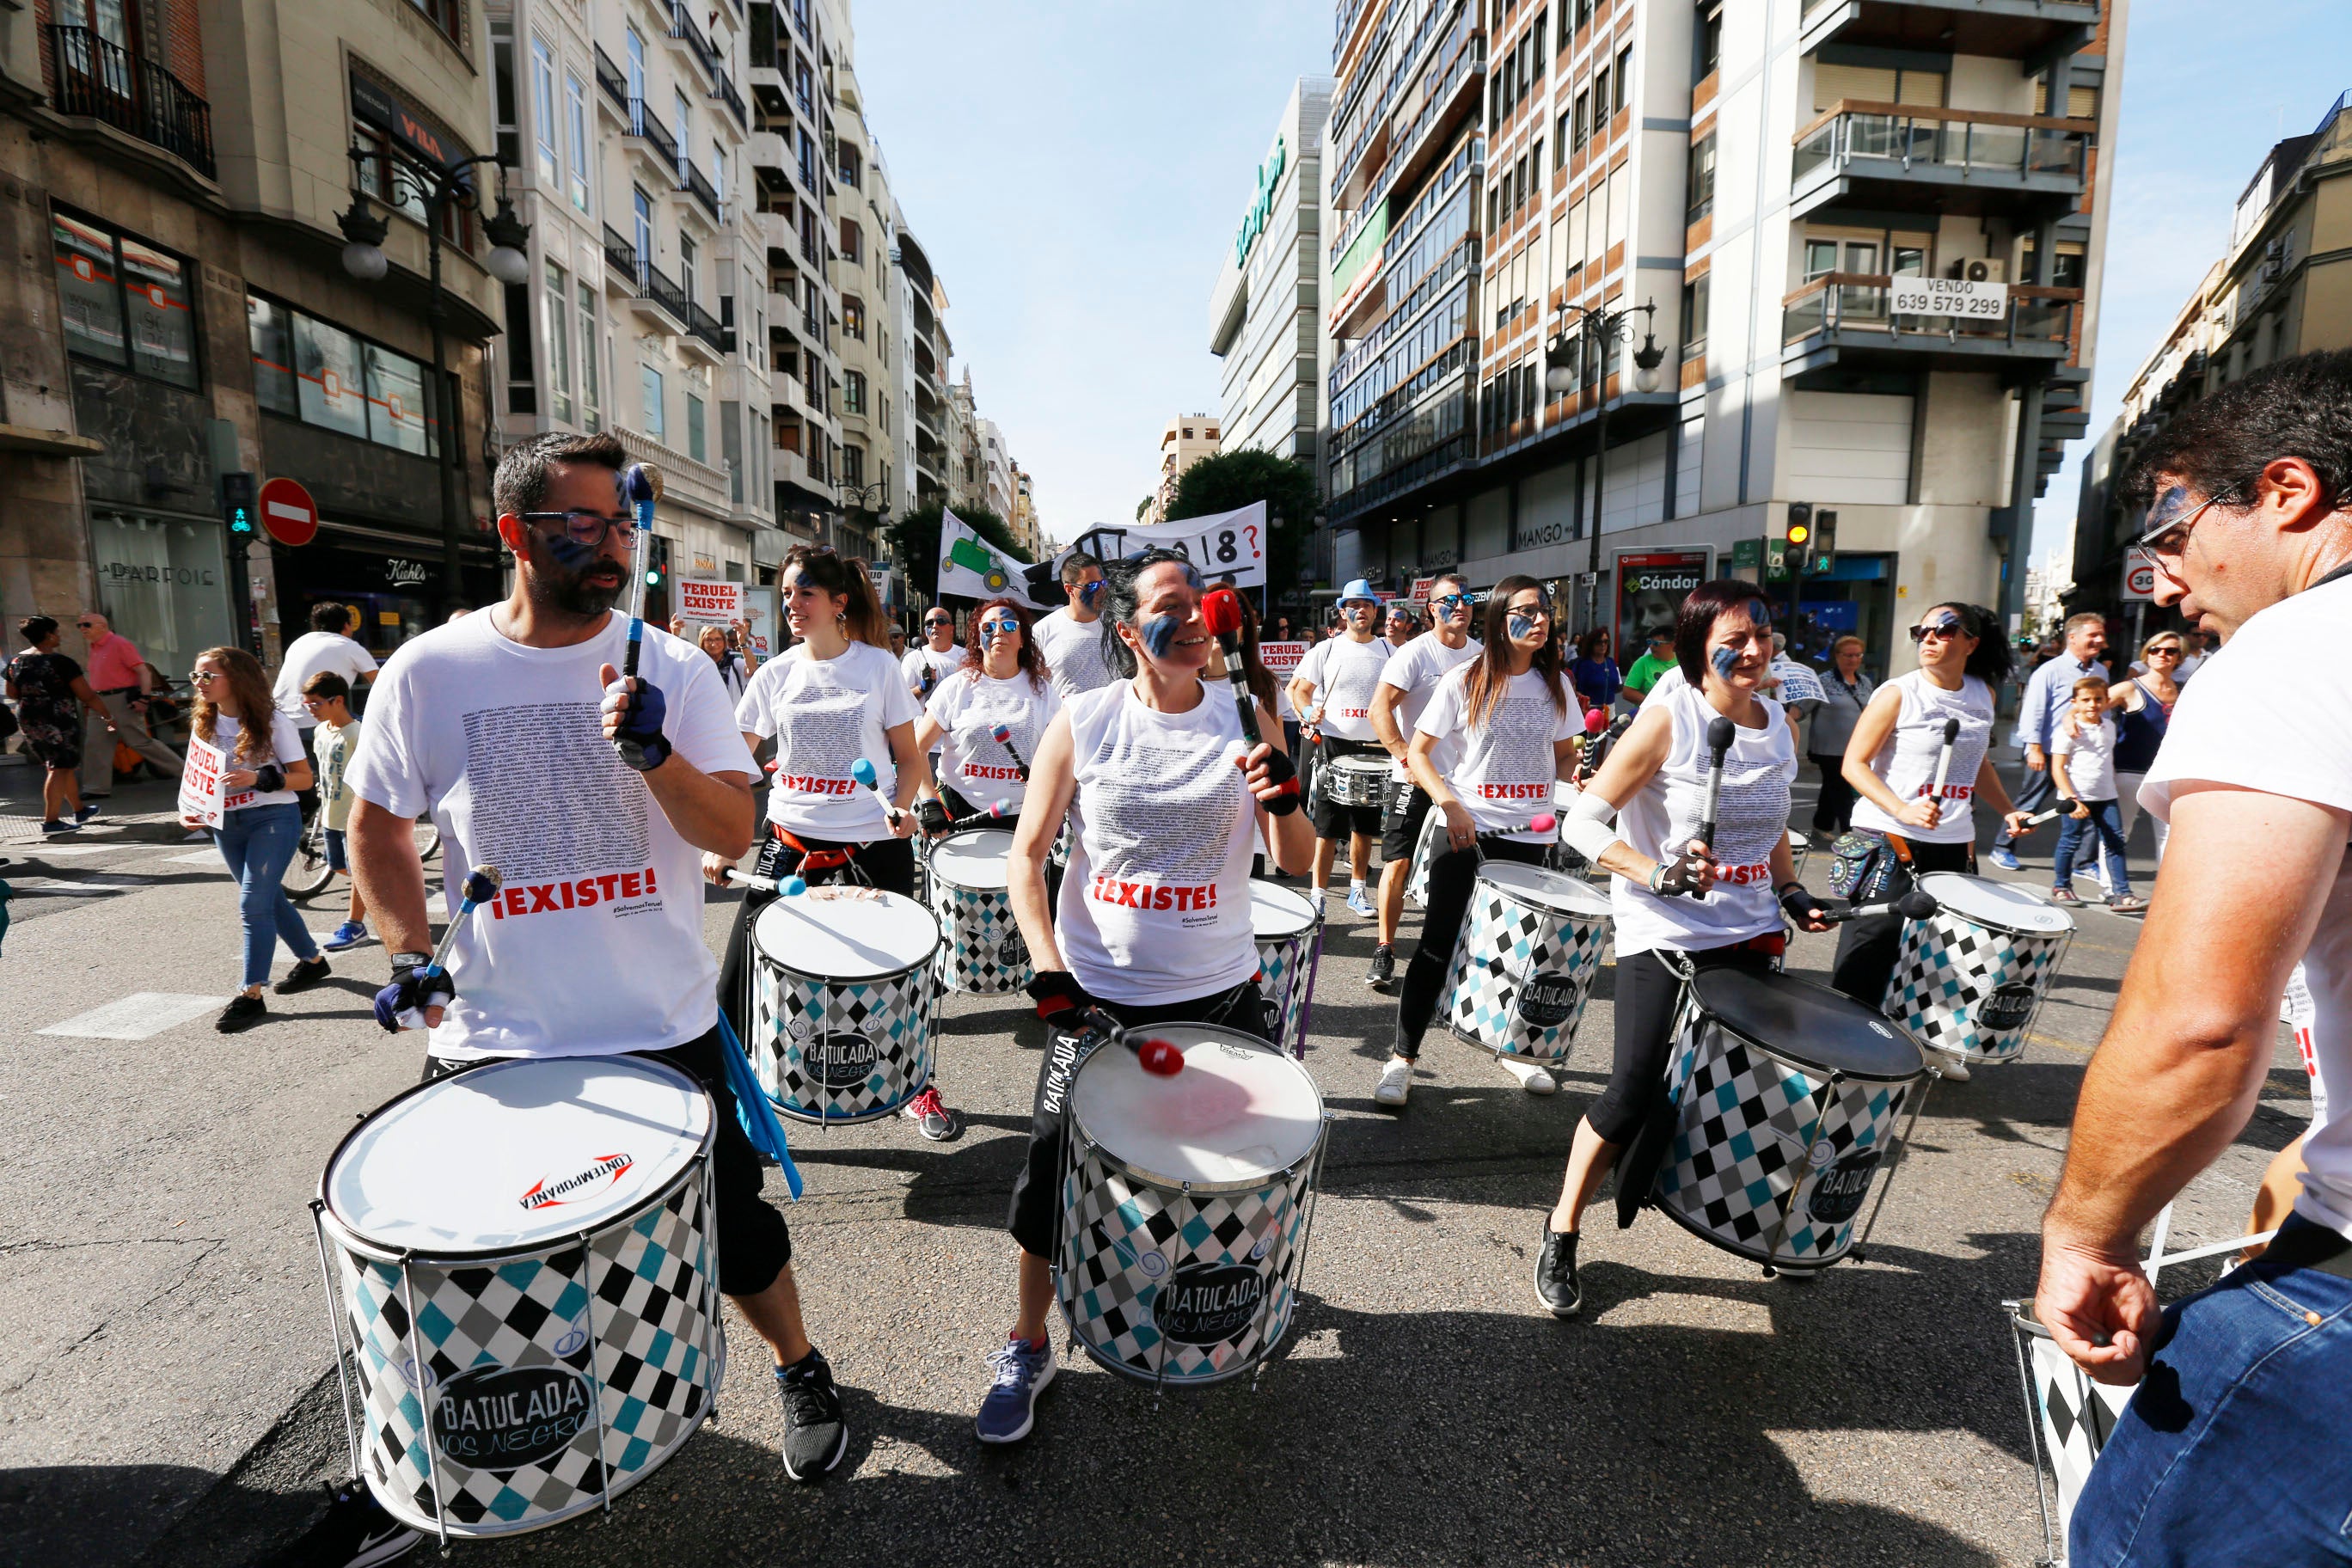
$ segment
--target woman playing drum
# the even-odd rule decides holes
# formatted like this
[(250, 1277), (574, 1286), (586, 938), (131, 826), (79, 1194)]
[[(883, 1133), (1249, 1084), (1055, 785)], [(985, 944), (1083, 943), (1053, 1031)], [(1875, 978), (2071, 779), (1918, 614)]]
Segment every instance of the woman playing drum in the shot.
[[(1570, 811), (1563, 833), (1570, 846), (1611, 872), (1616, 954), (1615, 1048), (1611, 1081), (1578, 1126), (1559, 1199), (1549, 1215), (1535, 1276), (1538, 1298), (1556, 1316), (1571, 1316), (1580, 1306), (1576, 1243), (1581, 1215), (1618, 1152), (1664, 1105), (1664, 1078), (1683, 963), (1699, 969), (1727, 965), (1767, 973), (1784, 948), (1783, 909), (1811, 931), (1829, 929), (1825, 913), (1794, 877), (1786, 828), (1797, 754), (1780, 704), (1757, 695), (1773, 656), (1768, 612), (1751, 584), (1718, 579), (1694, 589), (1678, 612), (1673, 647), (1684, 681), (1659, 685)], [(1720, 719), (1731, 725), (1718, 789), (1710, 790), (1710, 731)], [(1711, 849), (1703, 825), (1711, 795), (1717, 812)]]
[[(1528, 829), (1529, 818), (1550, 810), (1554, 782), (1573, 778), (1581, 724), (1563, 681), (1547, 593), (1534, 578), (1515, 575), (1503, 580), (1486, 600), (1476, 655), (1444, 677), (1417, 722), (1405, 759), (1412, 778), (1445, 818), (1446, 846), (1431, 862), (1424, 921), (1402, 984), (1392, 1053), (1373, 1092), (1379, 1105), (1403, 1106), (1423, 1037), (1436, 1007), (1483, 857), (1540, 865), (1550, 836)], [(1531, 1093), (1551, 1093), (1555, 1082), (1544, 1067), (1496, 1058)]]
[[(1858, 795), (1851, 818), (1854, 830), (1901, 841), (1892, 880), (1876, 898), (1892, 900), (1908, 891), (1918, 875), (1940, 870), (1974, 874), (1976, 830), (1972, 806), (1979, 795), (1990, 803), (2013, 837), (2027, 830), (2023, 814), (2015, 810), (1989, 755), (1998, 685), (2009, 676), (2012, 653), (1988, 610), (1949, 601), (1928, 607), (1911, 631), (1921, 666), (1881, 686), (1856, 723), (1845, 751), (1842, 776)], [(1903, 917), (1892, 914), (1853, 921), (1841, 931), (1832, 981), (1834, 988), (1872, 1007), (1883, 1003), (1898, 956)], [(1965, 1068), (1949, 1059), (1942, 1064), (1948, 1076), (1966, 1078)], [(1945, 734), (1953, 722), (1958, 724), (1947, 762)]]
[[(1107, 566), (1101, 609), (1106, 662), (1123, 679), (1070, 698), (1041, 740), (1010, 862), (1011, 901), (1036, 972), (1030, 990), (1049, 1026), (1074, 1026), (1076, 1010), (1097, 1007), (1127, 1026), (1186, 1020), (1266, 1035), (1248, 889), (1255, 801), (1271, 807), (1271, 847), (1279, 865), (1295, 875), (1309, 868), (1315, 844), (1272, 713), (1253, 700), (1261, 745), (1247, 751), (1236, 702), (1200, 677), (1216, 643), (1201, 612), (1202, 579), (1188, 560), (1156, 549)], [(991, 1355), (992, 1384), (975, 1421), (981, 1441), (1014, 1442), (1029, 1433), (1034, 1399), (1055, 1372), (1046, 1329), (1067, 1089), (1087, 1046), (1054, 1026), (1040, 1070), (1028, 1153), (1010, 1202), (1009, 1227), (1020, 1246), (1018, 1316), (1008, 1342)], [(1057, 912), (1047, 908), (1045, 859), (1066, 811), (1074, 840)]]
[[(939, 795), (949, 817), (962, 818), (1002, 800), (1015, 811), (1026, 796), (1025, 767), (1060, 702), (1032, 636), (1030, 616), (1005, 598), (985, 602), (971, 617), (970, 660), (940, 682), (915, 729), (915, 750), (927, 753), (936, 748), (940, 756)], [(1000, 726), (1010, 731), (1009, 746), (993, 738)]]

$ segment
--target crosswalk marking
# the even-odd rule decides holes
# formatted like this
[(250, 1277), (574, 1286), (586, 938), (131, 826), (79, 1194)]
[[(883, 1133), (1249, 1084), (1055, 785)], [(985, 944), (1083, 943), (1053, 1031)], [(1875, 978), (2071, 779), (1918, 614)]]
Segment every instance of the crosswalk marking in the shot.
[(131, 1041), (142, 1040), (224, 1005), (226, 998), (181, 994), (137, 992), (37, 1031), (44, 1036)]

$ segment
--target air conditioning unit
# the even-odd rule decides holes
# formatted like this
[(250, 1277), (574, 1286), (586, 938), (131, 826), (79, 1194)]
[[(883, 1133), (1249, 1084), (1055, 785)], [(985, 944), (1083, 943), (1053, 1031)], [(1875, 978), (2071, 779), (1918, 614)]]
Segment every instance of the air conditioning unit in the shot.
[(1971, 282), (2006, 283), (2006, 262), (2002, 258), (1971, 259), (1966, 263), (1965, 279)]

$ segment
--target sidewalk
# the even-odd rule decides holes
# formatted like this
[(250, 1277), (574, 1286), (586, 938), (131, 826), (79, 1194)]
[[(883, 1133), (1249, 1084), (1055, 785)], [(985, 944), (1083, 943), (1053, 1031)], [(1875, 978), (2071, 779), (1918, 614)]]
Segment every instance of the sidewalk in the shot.
[[(41, 843), (43, 767), (19, 752), (0, 756), (0, 848)], [(177, 827), (177, 780), (161, 781), (144, 777), (134, 783), (119, 783), (111, 795), (98, 801), (100, 815), (91, 825)], [(75, 837), (61, 837), (62, 842), (74, 842)]]

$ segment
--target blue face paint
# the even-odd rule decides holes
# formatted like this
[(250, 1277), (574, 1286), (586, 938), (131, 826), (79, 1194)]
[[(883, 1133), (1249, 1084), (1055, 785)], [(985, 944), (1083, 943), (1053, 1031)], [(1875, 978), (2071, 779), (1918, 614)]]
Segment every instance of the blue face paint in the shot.
[(1092, 609), (1106, 585), (1102, 579), (1098, 578), (1085, 584), (1080, 588), (1078, 596), (1081, 605)]
[(1711, 662), (1717, 676), (1727, 682), (1739, 661), (1739, 654), (1733, 647), (1726, 646), (1716, 648), (1711, 657)]
[(2168, 488), (2158, 496), (2147, 513), (2143, 532), (2153, 532), (2167, 525), (2190, 508), (2190, 493), (2186, 487), (2173, 486)]
[(541, 536), (541, 542), (555, 564), (566, 572), (577, 574), (586, 571), (598, 556), (597, 548), (572, 539), (566, 534), (560, 533), (551, 537)]
[(1164, 659), (1168, 658), (1174, 640), (1187, 617), (1172, 616), (1155, 616), (1145, 619), (1138, 629), (1144, 645), (1155, 659)]
[(1761, 599), (1755, 599), (1748, 602), (1748, 612), (1752, 626), (1760, 632), (1769, 628), (1771, 614), (1769, 605)]
[(1534, 617), (1517, 613), (1509, 613), (1507, 621), (1508, 634), (1513, 640), (1523, 638), (1532, 631), (1536, 623)]

